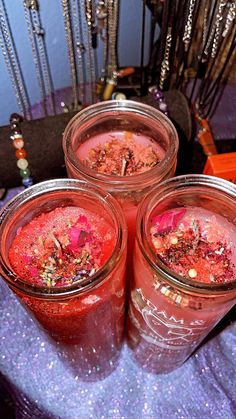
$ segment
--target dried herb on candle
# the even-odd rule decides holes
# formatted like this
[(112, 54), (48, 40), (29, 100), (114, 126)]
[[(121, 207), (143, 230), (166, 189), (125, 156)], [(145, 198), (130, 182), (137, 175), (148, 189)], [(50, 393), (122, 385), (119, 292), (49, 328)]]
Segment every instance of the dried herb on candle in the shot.
[(84, 164), (100, 173), (108, 174), (118, 176), (129, 176), (147, 171), (159, 163), (161, 159), (154, 147), (150, 144), (146, 145), (141, 144), (134, 140), (132, 133), (128, 133), (125, 137), (125, 140), (119, 139), (114, 136), (110, 135), (111, 140), (92, 148), (89, 152), (87, 158), (83, 160)]
[(225, 240), (223, 234), (219, 235), (214, 231), (216, 229), (215, 225), (206, 222), (207, 228), (198, 220), (189, 215), (186, 209), (168, 211), (153, 219), (153, 224), (150, 230), (153, 245), (158, 256), (167, 267), (182, 276), (192, 280), (213, 283), (220, 283), (232, 280), (234, 273), (234, 266), (232, 262), (232, 243)]
[[(92, 224), (91, 220), (83, 214), (79, 214), (80, 209), (73, 207), (58, 208), (46, 214), (42, 214), (34, 219), (27, 225), (19, 230), (14, 242), (14, 246), (10, 250), (9, 255), (13, 262), (15, 269), (22, 272), (22, 278), (26, 280), (30, 280), (39, 285), (44, 285), (48, 287), (61, 286), (70, 284), (76, 281), (82, 281), (91, 277), (96, 273), (103, 263), (103, 245), (111, 239), (108, 233), (104, 236), (99, 236), (98, 232)], [(70, 215), (69, 220), (68, 224), (68, 215)]]

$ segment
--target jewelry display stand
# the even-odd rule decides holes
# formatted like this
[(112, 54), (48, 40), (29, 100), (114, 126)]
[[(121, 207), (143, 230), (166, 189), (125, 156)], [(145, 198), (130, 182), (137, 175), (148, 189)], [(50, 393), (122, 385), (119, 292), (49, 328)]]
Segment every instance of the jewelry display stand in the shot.
[[(61, 144), (62, 140), (62, 134), (67, 124), (75, 113), (71, 112), (35, 120), (22, 122), (21, 127), (27, 153), (32, 176), (35, 182), (37, 182), (52, 178), (61, 177), (66, 177), (66, 173), (62, 148)], [(21, 178), (16, 163), (15, 155), (10, 138), (10, 126), (0, 127), (0, 139), (1, 143), (0, 154), (1, 163), (0, 170), (0, 187), (9, 188), (21, 185)]]
[[(30, 121), (25, 121), (21, 123), (21, 128), (26, 147), (31, 173), (35, 183), (37, 182), (52, 178), (61, 177), (67, 177), (66, 173), (62, 147), (62, 134), (67, 124), (76, 112), (70, 112), (58, 115)], [(181, 143), (181, 150), (185, 154), (188, 148), (188, 141), (190, 140), (192, 131), (191, 122), (191, 118), (187, 102), (184, 96), (178, 91), (166, 92), (166, 99), (171, 119), (177, 129)], [(21, 178), (17, 167), (13, 148), (10, 139), (10, 126), (0, 127), (0, 137), (1, 141), (0, 158), (2, 162), (0, 169), (0, 187), (10, 188), (21, 185)], [(132, 99), (141, 101), (158, 108), (156, 101), (150, 96), (139, 98), (132, 98)], [(182, 173), (185, 167), (182, 165)]]

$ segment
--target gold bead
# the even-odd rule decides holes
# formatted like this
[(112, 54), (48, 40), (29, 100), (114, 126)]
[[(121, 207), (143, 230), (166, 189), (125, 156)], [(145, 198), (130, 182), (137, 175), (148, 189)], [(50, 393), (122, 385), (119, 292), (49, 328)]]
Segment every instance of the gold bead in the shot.
[(197, 277), (197, 271), (193, 268), (191, 268), (188, 272), (188, 274), (190, 278), (194, 278)]

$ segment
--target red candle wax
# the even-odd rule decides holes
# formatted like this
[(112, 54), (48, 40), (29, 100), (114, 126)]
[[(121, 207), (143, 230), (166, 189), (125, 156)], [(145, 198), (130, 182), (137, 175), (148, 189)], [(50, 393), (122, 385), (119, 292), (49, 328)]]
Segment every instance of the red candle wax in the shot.
[[(149, 371), (162, 373), (170, 371), (182, 364), (197, 345), (232, 305), (232, 299), (225, 299), (223, 292), (221, 297), (210, 297), (211, 291), (205, 296), (200, 287), (194, 295), (185, 288), (177, 287), (160, 274), (154, 272), (142, 255), (138, 245), (135, 247), (134, 268), (135, 286), (132, 291), (129, 312), (129, 342), (134, 352), (134, 356), (143, 367)], [(169, 275), (173, 272), (188, 280), (191, 284), (198, 283), (212, 285), (230, 283), (236, 279), (236, 227), (224, 217), (220, 215), (199, 207), (180, 207), (163, 212), (151, 217), (148, 228), (148, 238), (154, 257), (170, 270)]]
[(106, 262), (111, 255), (114, 249), (115, 237), (115, 232), (113, 228), (99, 216), (90, 211), (75, 207), (66, 207), (62, 208), (57, 208), (51, 212), (42, 214), (23, 227), (18, 229), (17, 235), (13, 241), (9, 253), (9, 258), (12, 266), (17, 274), (24, 280), (41, 286), (54, 287), (69, 285), (92, 277)]
[(89, 210), (73, 206), (55, 208), (49, 212), (40, 214), (18, 230), (9, 250), (9, 261), (16, 274), (25, 282), (48, 289), (49, 295), (52, 289), (76, 285), (81, 292), (78, 296), (66, 297), (59, 300), (42, 299), (25, 294), (19, 291), (17, 293), (25, 304), (33, 313), (43, 327), (53, 338), (62, 343), (71, 356), (76, 357), (77, 371), (88, 374), (101, 374), (110, 369), (119, 354), (123, 337), (124, 317), (124, 284), (125, 254), (122, 259), (106, 277), (102, 282), (87, 290), (94, 277), (112, 256), (116, 242), (116, 235), (115, 228), (100, 215)]

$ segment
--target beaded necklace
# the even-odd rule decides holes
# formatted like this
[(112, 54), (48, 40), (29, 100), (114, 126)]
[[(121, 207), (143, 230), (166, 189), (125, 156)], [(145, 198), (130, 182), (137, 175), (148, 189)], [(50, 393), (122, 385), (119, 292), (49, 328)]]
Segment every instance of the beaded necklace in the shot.
[(17, 160), (17, 166), (20, 170), (20, 174), (22, 178), (22, 183), (25, 188), (27, 188), (33, 185), (33, 179), (30, 175), (30, 171), (28, 165), (28, 161), (26, 158), (27, 154), (25, 149), (24, 146), (24, 141), (21, 130), (20, 125), (23, 120), (23, 119), (19, 114), (15, 113), (12, 113), (9, 120), (10, 124), (11, 134), (10, 138), (12, 141), (13, 146), (16, 150), (15, 153)]

